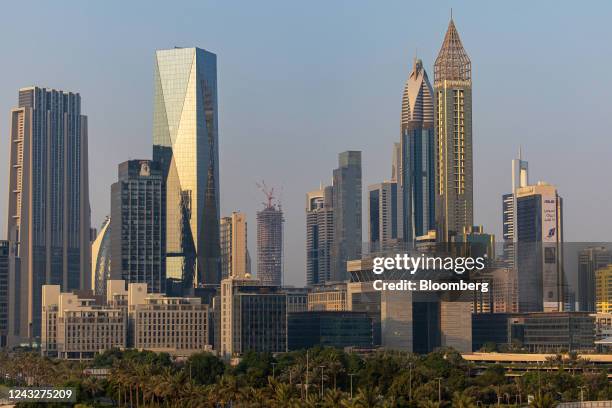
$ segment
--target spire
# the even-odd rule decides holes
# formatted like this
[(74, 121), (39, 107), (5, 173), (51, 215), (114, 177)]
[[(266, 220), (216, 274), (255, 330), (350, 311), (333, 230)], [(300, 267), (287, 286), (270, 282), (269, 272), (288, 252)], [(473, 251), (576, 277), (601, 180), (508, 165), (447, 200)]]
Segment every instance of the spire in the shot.
[(434, 69), (434, 85), (442, 81), (447, 80), (471, 81), (471, 62), (463, 46), (452, 17), (452, 9), (451, 12), (451, 17), (443, 43), (435, 62)]

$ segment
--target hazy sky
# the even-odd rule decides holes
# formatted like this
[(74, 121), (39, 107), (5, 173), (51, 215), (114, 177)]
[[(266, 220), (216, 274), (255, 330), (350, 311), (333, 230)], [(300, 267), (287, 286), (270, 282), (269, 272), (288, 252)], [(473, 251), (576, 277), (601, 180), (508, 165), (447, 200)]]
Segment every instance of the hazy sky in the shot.
[(254, 183), (262, 179), (281, 190), (285, 216), (286, 282), (292, 284), (305, 283), (305, 192), (330, 181), (339, 151), (363, 150), (364, 187), (390, 177), (392, 142), (398, 141), (402, 89), (416, 52), (433, 80), (432, 66), (446, 30), (451, 6), (459, 33), (473, 64), (473, 127), (475, 186), (475, 222), (499, 236), (501, 228), (501, 195), (510, 189), (510, 161), (521, 146), (529, 163), (531, 181), (544, 180), (557, 185), (565, 201), (565, 241), (612, 241), (612, 76), (609, 71), (612, 64), (612, 2), (516, 1), (512, 2), (374, 1), (200, 1), (195, 2), (88, 2), (36, 1), (3, 3), (0, 15), (0, 41), (2, 56), (0, 83), (0, 162), (0, 238), (6, 233), (9, 110), (16, 105), (18, 87), (37, 85), (81, 92), (84, 112), (89, 116), (90, 176), (92, 222), (97, 228), (109, 210), (109, 190), (121, 160), (151, 157), (151, 138), (154, 49), (178, 46), (204, 48), (218, 55), (219, 129), (222, 215), (237, 209), (248, 213), (250, 253), (255, 256), (255, 214), (264, 198)]

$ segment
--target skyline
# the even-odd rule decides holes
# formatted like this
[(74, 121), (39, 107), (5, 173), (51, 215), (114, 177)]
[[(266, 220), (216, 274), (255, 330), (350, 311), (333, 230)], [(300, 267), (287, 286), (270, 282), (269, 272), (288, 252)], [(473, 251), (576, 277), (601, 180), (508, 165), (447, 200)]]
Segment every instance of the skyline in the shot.
[[(416, 48), (429, 74), (447, 28), (450, 5), (430, 7), (409, 31), (384, 27), (353, 38), (353, 26), (327, 27), (341, 10), (347, 12), (341, 23), (352, 13), (362, 18), (398, 19), (393, 7), (408, 10), (408, 5), (376, 9), (373, 17), (362, 11), (363, 3), (350, 8), (330, 4), (330, 21), (320, 18), (323, 30), (337, 29), (335, 36), (296, 47), (328, 58), (330, 65), (300, 54), (294, 61), (286, 48), (265, 47), (270, 54), (257, 54), (256, 37), (245, 41), (255, 49), (241, 50), (227, 28), (196, 28), (198, 35), (165, 33), (167, 40), (146, 38), (138, 52), (116, 57), (138, 43), (136, 35), (117, 49), (96, 50), (98, 58), (127, 63), (108, 72), (114, 74), (96, 90), (106, 68), (94, 67), (99, 76), (79, 77), (80, 63), (92, 68), (90, 60), (68, 65), (60, 56), (44, 61), (45, 72), (32, 70), (26, 61), (8, 50), (14, 61), (25, 61), (6, 68), (17, 72), (0, 78), (0, 109), (6, 117), (15, 104), (18, 88), (34, 85), (46, 86), (80, 93), (89, 119), (92, 226), (98, 228), (110, 209), (110, 186), (116, 177), (116, 166), (125, 159), (151, 159), (154, 50), (180, 45), (202, 47), (217, 54), (219, 79), (221, 217), (242, 210), (252, 224), (263, 199), (254, 182), (261, 179), (283, 191), (282, 202), (287, 221), (285, 229), (285, 280), (292, 285), (305, 282), (305, 216), (303, 202), (307, 192), (316, 189), (320, 181), (327, 185), (338, 153), (347, 150), (363, 151), (363, 188), (390, 178), (393, 142), (399, 141), (399, 123), (403, 85), (409, 73)], [(612, 166), (604, 153), (612, 150), (612, 143), (601, 130), (610, 128), (612, 119), (606, 117), (606, 104), (598, 105), (594, 85), (604, 99), (604, 91), (612, 81), (597, 72), (599, 55), (591, 56), (592, 65), (577, 69), (574, 56), (594, 52), (597, 46), (580, 48), (582, 35), (598, 26), (594, 21), (572, 33), (575, 49), (564, 51), (568, 65), (547, 73), (545, 60), (556, 54), (532, 60), (539, 82), (531, 83), (531, 74), (519, 52), (498, 55), (500, 36), (522, 34), (518, 25), (511, 32), (492, 33), (488, 46), (482, 45), (482, 33), (491, 27), (509, 29), (507, 25), (480, 20), (470, 6), (454, 10), (455, 23), (473, 63), (474, 97), (474, 176), (475, 224), (481, 224), (501, 242), (501, 196), (510, 189), (510, 163), (521, 145), (537, 179), (555, 184), (565, 199), (566, 241), (608, 241), (612, 220), (598, 217), (605, 210), (612, 194), (604, 191)], [(0, 156), (8, 162), (8, 121), (0, 121)], [(6, 235), (6, 187), (0, 194), (1, 234)], [(552, 17), (560, 13), (554, 8), (541, 15), (542, 4), (521, 21), (529, 24), (531, 16)], [(501, 84), (495, 77), (500, 71), (511, 70), (524, 81), (507, 76)], [(134, 134), (132, 141), (117, 154), (116, 145), (127, 134)], [(351, 48), (364, 41), (372, 47), (350, 56)], [(249, 251), (256, 254), (254, 228), (249, 229)], [(535, 44), (507, 44), (526, 50), (537, 47), (541, 38), (535, 37)], [(308, 40), (300, 25), (290, 39)], [(234, 11), (242, 23), (249, 18), (248, 10)], [(542, 33), (540, 37), (560, 38), (552, 23), (550, 33)], [(562, 127), (557, 123), (571, 114), (576, 119)], [(8, 179), (6, 165), (0, 172), (3, 187)], [(0, 31), (9, 31), (15, 22), (6, 21)], [(268, 30), (255, 34), (276, 41)], [(579, 135), (581, 144), (578, 148), (568, 140)], [(504, 57), (521, 67), (494, 67), (508, 63)], [(584, 17), (584, 11), (576, 7), (574, 18)], [(279, 63), (285, 71), (265, 70)], [(65, 53), (56, 45), (45, 52)], [(546, 156), (550, 150), (559, 155), (558, 161)], [(228, 10), (222, 7), (214, 11), (227, 17)], [(111, 36), (100, 44), (115, 46)], [(509, 114), (517, 118), (506, 130)], [(96, 15), (97, 6), (90, 6), (87, 12)], [(344, 67), (343, 76), (331, 68)], [(595, 20), (606, 13), (590, 14)], [(388, 49), (381, 47), (392, 36)], [(73, 54), (88, 56), (84, 49)], [(364, 65), (353, 64), (354, 60), (366, 61)], [(561, 85), (564, 89), (551, 89), (553, 84)], [(372, 51), (376, 61), (367, 61)], [(555, 145), (551, 144), (555, 136), (561, 136)], [(265, 144), (281, 146), (278, 151)], [(48, 14), (42, 6), (39, 15)], [(593, 104), (582, 103), (589, 97)], [(216, 9), (217, 4), (202, 7)], [(592, 183), (583, 183), (590, 175)], [(100, 28), (93, 23), (92, 32)]]

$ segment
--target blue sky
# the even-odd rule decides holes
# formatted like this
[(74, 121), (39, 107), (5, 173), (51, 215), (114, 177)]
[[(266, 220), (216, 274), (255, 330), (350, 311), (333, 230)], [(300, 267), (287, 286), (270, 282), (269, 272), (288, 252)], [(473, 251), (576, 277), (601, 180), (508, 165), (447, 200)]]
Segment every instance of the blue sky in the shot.
[[(391, 144), (398, 139), (402, 89), (416, 52), (430, 74), (447, 26), (451, 7), (463, 43), (472, 60), (475, 182), (475, 221), (499, 236), (501, 228), (501, 195), (510, 188), (510, 161), (521, 146), (530, 165), (531, 181), (544, 180), (557, 185), (565, 201), (565, 241), (611, 241), (612, 175), (611, 26), (612, 3), (597, 0), (589, 3), (541, 1), (492, 2), (322, 1), (305, 2), (267, 1), (120, 2), (40, 1), (3, 3), (0, 15), (0, 42), (3, 56), (0, 79), (0, 162), (8, 163), (9, 110), (16, 104), (18, 88), (32, 84), (81, 92), (84, 112), (89, 116), (91, 202), (95, 227), (109, 211), (109, 189), (116, 176), (118, 162), (131, 158), (148, 158), (151, 154), (151, 135), (154, 49), (196, 45), (218, 54), (222, 214), (237, 210), (247, 212), (251, 253), (255, 254), (255, 212), (264, 198), (254, 183), (260, 179), (281, 190), (286, 217), (286, 283), (301, 284), (305, 281), (305, 192), (330, 181), (340, 150), (363, 150), (364, 187), (390, 177)], [(0, 237), (6, 234), (7, 165), (0, 167)]]

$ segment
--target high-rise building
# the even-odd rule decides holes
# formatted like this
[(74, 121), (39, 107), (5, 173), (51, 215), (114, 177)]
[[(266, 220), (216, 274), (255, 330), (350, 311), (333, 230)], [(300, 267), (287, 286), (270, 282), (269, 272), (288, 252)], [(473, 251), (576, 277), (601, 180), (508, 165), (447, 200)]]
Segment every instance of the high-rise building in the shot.
[(512, 186), (511, 193), (502, 195), (502, 213), (504, 249), (504, 253), (503, 258), (506, 265), (510, 267), (514, 267), (516, 263), (516, 233), (516, 190), (519, 188), (529, 186), (528, 171), (528, 162), (522, 159), (522, 153), (520, 149), (518, 158), (512, 160)]
[(361, 151), (347, 151), (339, 154), (339, 166), (333, 172), (333, 185), (334, 231), (334, 241), (332, 247), (332, 264), (331, 281), (342, 281), (348, 278), (346, 265), (347, 261), (361, 258), (362, 242), (362, 184)]
[(332, 260), (331, 255), (334, 236), (334, 219), (333, 196), (333, 187), (329, 186), (307, 193), (306, 202), (306, 275), (307, 285), (321, 284), (329, 281), (331, 277)]
[(595, 273), (596, 281), (595, 297), (597, 313), (612, 313), (612, 264), (610, 264), (597, 270)]
[(391, 181), (386, 181), (368, 187), (369, 219), (369, 235), (370, 251), (374, 252), (391, 250), (396, 247), (403, 237), (402, 228), (402, 207), (400, 199), (401, 193), (397, 182)]
[(283, 260), (283, 225), (284, 221), (282, 209), (279, 204), (273, 204), (270, 198), (264, 208), (256, 213), (257, 223), (257, 243), (258, 259), (257, 278), (264, 284), (280, 286), (282, 284)]
[(218, 135), (216, 54), (197, 48), (176, 48), (156, 51), (155, 66), (155, 97), (153, 127), (153, 159), (161, 165), (166, 198), (166, 259), (167, 277), (182, 284), (183, 290), (188, 291), (200, 284), (219, 284), (221, 275), (219, 234), (220, 208)]
[(275, 353), (287, 351), (287, 294), (282, 291), (281, 287), (262, 284), (257, 279), (229, 277), (221, 282), (220, 304), (219, 351), (223, 357), (238, 356), (248, 351)]
[(4, 348), (7, 344), (8, 326), (8, 315), (9, 311), (8, 307), (9, 291), (9, 242), (5, 240), (0, 240), (0, 349)]
[(600, 246), (587, 248), (579, 252), (578, 269), (578, 299), (580, 311), (595, 311), (596, 295), (595, 297), (596, 281), (595, 274), (597, 270), (603, 268), (612, 263), (612, 252), (608, 248)]
[(166, 228), (163, 196), (163, 181), (159, 163), (149, 160), (129, 160), (118, 165), (118, 181), (111, 186), (111, 219), (110, 223), (111, 245), (111, 273), (114, 280), (123, 280), (128, 283), (146, 283), (149, 291), (156, 293), (166, 292), (166, 285), (164, 247), (164, 233)]
[(37, 87), (19, 89), (18, 107), (11, 111), (9, 180), (8, 187), (8, 239), (12, 248), (10, 252), (9, 303), (9, 340), (11, 344), (38, 339), (41, 333), (41, 306), (42, 286), (46, 284), (60, 285), (66, 291), (91, 287), (90, 260), (90, 212), (88, 186), (88, 158), (87, 117), (81, 114), (81, 96), (77, 93)]
[(450, 237), (461, 233), (464, 227), (473, 225), (473, 172), (472, 149), (472, 91), (471, 62), (463, 46), (453, 20), (451, 19), (443, 43), (434, 65), (434, 118), (437, 167), (436, 171), (435, 202), (437, 237), (438, 242), (451, 242)]
[(519, 312), (562, 311), (563, 307), (566, 282), (563, 272), (563, 233), (562, 200), (557, 191), (556, 187), (546, 183), (540, 182), (538, 184), (519, 187), (516, 191), (516, 227), (518, 282)]
[(402, 234), (404, 241), (411, 242), (418, 236), (423, 236), (430, 230), (435, 229), (435, 149), (433, 91), (426, 72), (421, 61), (415, 58), (413, 68), (405, 85), (402, 101), (401, 128), (401, 170), (398, 177), (399, 189), (402, 193)]
[(92, 289), (95, 295), (104, 295), (106, 292), (106, 281), (111, 279), (111, 242), (110, 217), (106, 217), (100, 229), (100, 231), (92, 243), (91, 247), (92, 261), (91, 269), (92, 275)]
[(231, 276), (240, 277), (244, 277), (247, 273), (251, 274), (250, 267), (250, 258), (247, 245), (247, 229), (246, 214), (239, 212), (233, 212), (231, 216), (221, 218), (220, 230), (221, 262), (222, 277), (224, 279)]

